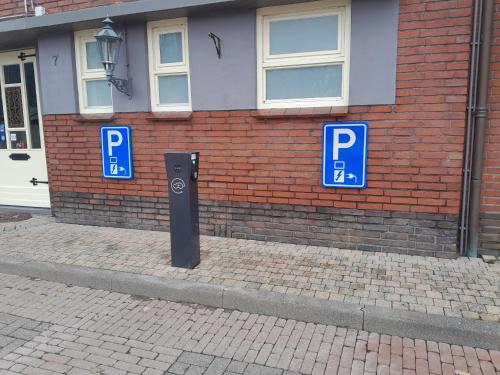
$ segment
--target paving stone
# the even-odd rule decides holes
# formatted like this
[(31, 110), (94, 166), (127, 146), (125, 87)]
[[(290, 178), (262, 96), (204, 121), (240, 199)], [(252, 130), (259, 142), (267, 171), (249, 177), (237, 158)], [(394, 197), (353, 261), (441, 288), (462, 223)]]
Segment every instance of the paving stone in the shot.
[[(425, 312), (433, 314), (494, 321), (500, 321), (500, 269), (494, 265), (468, 258), (446, 259), (398, 254), (376, 253), (320, 247), (205, 236), (201, 236), (201, 254), (203, 261), (197, 268), (197, 272), (190, 272), (169, 266), (169, 233), (56, 223), (48, 216), (35, 215), (26, 222), (34, 223), (14, 231), (2, 231), (0, 223), (0, 256), (19, 257), (33, 260), (128, 272), (153, 276), (166, 277), (225, 286), (235, 286), (265, 290), (274, 290), (289, 294), (312, 295), (317, 298), (335, 301), (349, 301), (361, 304), (386, 306), (390, 308)], [(273, 345), (277, 333), (270, 333), (267, 340)], [(154, 335), (153, 331), (143, 330), (136, 335)], [(460, 275), (460, 285), (457, 284), (456, 274)], [(19, 241), (19, 232), (23, 233), (23, 241)]]
[[(10, 334), (35, 328), (32, 340), (19, 340), (17, 346), (0, 356), (0, 375), (8, 373), (90, 375), (95, 374), (118, 375), (130, 374), (153, 375), (175, 374), (190, 375), (206, 374), (213, 375), (281, 375), (304, 374), (319, 375), (342, 374), (448, 374), (453, 368), (473, 374), (496, 374), (500, 365), (500, 352), (400, 337), (301, 322), (253, 314), (241, 314), (202, 306), (147, 299), (77, 287), (67, 287), (60, 284), (0, 274), (0, 323)], [(204, 346), (195, 350), (203, 340), (221, 352), (217, 355), (203, 354)], [(242, 360), (223, 356), (230, 348), (236, 354), (242, 346)], [(191, 350), (183, 349), (192, 340)], [(223, 343), (224, 351), (218, 349)]]

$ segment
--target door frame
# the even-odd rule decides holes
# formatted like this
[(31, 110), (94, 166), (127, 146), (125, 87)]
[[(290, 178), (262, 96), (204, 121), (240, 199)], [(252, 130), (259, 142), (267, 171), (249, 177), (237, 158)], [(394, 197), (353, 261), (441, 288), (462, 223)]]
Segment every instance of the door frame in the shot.
[[(11, 147), (10, 133), (11, 129), (8, 125), (8, 117), (7, 113), (5, 89), (9, 87), (5, 82), (5, 76), (4, 69), (0, 68), (0, 82), (1, 90), (0, 94), (4, 115), (4, 121), (6, 136), (8, 131), (10, 136), (6, 137), (7, 149), (0, 149), (0, 152), (18, 152), (22, 151), (39, 153), (43, 156), (43, 160), (45, 169), (44, 174), (48, 174), (48, 168), (46, 146), (44, 132), (43, 116), (41, 106), (40, 93), (39, 74), (36, 50), (32, 48), (19, 49), (6, 51), (0, 51), (0, 67), (10, 64), (19, 64), (21, 72), (21, 91), (23, 107), (24, 128), (13, 128), (13, 131), (19, 130), (26, 131), (27, 147), (24, 149), (16, 149)], [(34, 149), (32, 143), (30, 120), (30, 115), (27, 92), (25, 70), (23, 65), (27, 63), (32, 63), (33, 65), (38, 122), (40, 138), (40, 148)], [(51, 205), (49, 193), (48, 198), (44, 207), (49, 208)], [(21, 59), (20, 57), (21, 53), (28, 55)], [(46, 185), (48, 191), (50, 185)], [(40, 188), (45, 188), (43, 184)], [(19, 205), (15, 203), (12, 205)]]

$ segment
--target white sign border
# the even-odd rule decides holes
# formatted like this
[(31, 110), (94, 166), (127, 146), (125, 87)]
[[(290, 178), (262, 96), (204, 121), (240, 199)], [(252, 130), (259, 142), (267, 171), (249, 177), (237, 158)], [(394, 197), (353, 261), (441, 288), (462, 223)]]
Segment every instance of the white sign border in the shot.
[[(330, 188), (348, 188), (367, 189), (366, 174), (368, 155), (368, 151), (367, 147), (368, 141), (368, 122), (328, 122), (323, 124), (323, 141), (322, 164), (322, 186)], [(361, 184), (352, 185), (338, 184), (325, 184), (326, 176), (326, 129), (330, 127), (344, 127), (346, 126), (360, 126), (364, 128), (365, 132), (364, 143), (363, 147), (364, 151), (363, 170), (363, 180)]]
[[(102, 170), (102, 174), (103, 178), (116, 179), (129, 180), (133, 179), (132, 151), (131, 126), (117, 126), (103, 125), (100, 130), (101, 140), (101, 148)], [(110, 176), (105, 174), (104, 146), (104, 139), (103, 135), (104, 130), (122, 130), (125, 129), (127, 133), (129, 162), (130, 170), (127, 176), (120, 176), (112, 175)]]

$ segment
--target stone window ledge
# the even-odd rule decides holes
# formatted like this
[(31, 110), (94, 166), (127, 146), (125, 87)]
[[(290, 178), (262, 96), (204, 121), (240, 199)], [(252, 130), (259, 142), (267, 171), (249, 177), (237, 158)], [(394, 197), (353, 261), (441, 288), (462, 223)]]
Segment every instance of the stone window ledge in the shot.
[(153, 121), (187, 121), (191, 119), (192, 117), (192, 111), (179, 111), (177, 112), (154, 112), (147, 116), (147, 119)]
[(75, 121), (80, 122), (90, 123), (94, 123), (111, 122), (115, 120), (115, 118), (114, 114), (81, 114), (76, 117)]
[(325, 107), (303, 108), (284, 108), (262, 109), (256, 111), (255, 117), (261, 119), (284, 118), (300, 118), (323, 117), (335, 117), (344, 116), (348, 114), (348, 109), (347, 105), (342, 107)]

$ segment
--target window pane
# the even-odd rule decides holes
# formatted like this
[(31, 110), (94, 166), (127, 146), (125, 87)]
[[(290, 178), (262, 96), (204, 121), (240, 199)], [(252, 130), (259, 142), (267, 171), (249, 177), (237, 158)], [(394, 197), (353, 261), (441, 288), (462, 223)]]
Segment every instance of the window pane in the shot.
[(320, 17), (275, 21), (270, 22), (270, 55), (311, 52), (330, 50), (338, 50), (338, 16), (322, 16)]
[(159, 96), (160, 104), (189, 104), (188, 85), (188, 79), (187, 75), (179, 75), (177, 76), (163, 76), (159, 77)]
[(20, 67), (17, 63), (16, 65), (8, 65), (4, 66), (4, 70), (5, 82), (7, 84), (12, 84), (21, 83), (21, 78)]
[(266, 100), (287, 99), (318, 98), (329, 97), (340, 97), (342, 92), (342, 65), (334, 65), (332, 66), (326, 66), (269, 70), (266, 71), (267, 91)]
[(111, 88), (106, 80), (90, 80), (86, 82), (87, 102), (88, 107), (112, 107)]
[(177, 32), (175, 33), (161, 34), (159, 39), (160, 45), (160, 63), (163, 64), (182, 62), (183, 61), (182, 42), (182, 32)]
[(86, 57), (87, 69), (102, 69), (103, 67), (101, 63), (101, 60), (97, 42), (87, 42), (86, 44), (85, 42), (86, 50)]
[(36, 89), (34, 67), (34, 63), (24, 63), (26, 92), (28, 105), (29, 122), (30, 126), (31, 148), (36, 149), (42, 148), (41, 147), (40, 129), (39, 122), (39, 118), (37, 102)]
[(26, 149), (27, 147), (27, 143), (26, 132), (24, 131), (13, 131), (15, 132), (10, 132), (10, 136), (11, 148), (14, 149)]

